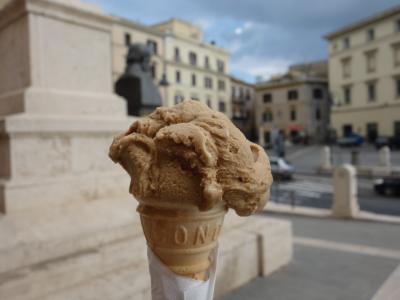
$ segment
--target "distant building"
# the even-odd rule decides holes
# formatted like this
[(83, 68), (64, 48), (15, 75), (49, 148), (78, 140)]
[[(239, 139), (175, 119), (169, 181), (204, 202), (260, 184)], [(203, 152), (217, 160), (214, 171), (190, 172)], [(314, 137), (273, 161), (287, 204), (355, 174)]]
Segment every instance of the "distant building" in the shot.
[(165, 51), (163, 55), (164, 58), (166, 78), (169, 83), (165, 93), (166, 105), (170, 106), (189, 98), (203, 102), (214, 109), (225, 113), (231, 117), (230, 96), (229, 61), (230, 57), (229, 53), (218, 47), (213, 44), (204, 43), (201, 29), (194, 25), (185, 21), (177, 19), (173, 19), (155, 25), (151, 27), (164, 33), (164, 43)]
[(362, 135), (372, 142), (378, 136), (387, 136), (400, 135), (400, 6), (396, 7), (340, 29), (325, 36), (329, 43), (329, 83), (333, 104), (331, 116), (332, 127), (337, 131), (338, 136), (345, 136), (354, 132)]
[(254, 85), (250, 84), (231, 76), (230, 78), (231, 84), (231, 96), (232, 116), (232, 120), (235, 125), (245, 134), (247, 138), (251, 140), (255, 140), (256, 136), (255, 118), (254, 116), (255, 112), (254, 108), (255, 102), (255, 92)]
[(311, 141), (318, 142), (324, 142), (327, 137), (329, 125), (329, 97), (327, 85), (327, 63), (324, 61), (291, 66), (286, 74), (274, 77), (270, 80), (256, 84), (256, 123), (259, 129), (259, 140), (263, 141), (267, 144), (272, 144), (277, 133), (282, 131), (286, 137), (294, 143)]
[[(230, 54), (214, 44), (203, 43), (202, 29), (183, 20), (173, 19), (151, 26), (146, 26), (118, 17), (113, 17), (113, 74), (114, 82), (124, 71), (127, 46), (132, 43), (145, 43), (154, 51), (151, 61), (151, 68), (155, 83), (159, 88), (165, 106), (171, 106), (189, 98), (201, 101), (213, 108), (231, 116), (230, 88), (229, 69)], [(164, 85), (159, 82), (163, 81), (168, 84)]]

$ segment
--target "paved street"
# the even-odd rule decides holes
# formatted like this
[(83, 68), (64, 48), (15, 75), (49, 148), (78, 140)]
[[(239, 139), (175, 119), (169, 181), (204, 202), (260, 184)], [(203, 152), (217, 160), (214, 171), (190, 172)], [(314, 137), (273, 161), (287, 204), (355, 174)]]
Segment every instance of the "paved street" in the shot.
[[(320, 161), (320, 154), (321, 146), (318, 145), (314, 146), (294, 146), (286, 148), (286, 158), (295, 166), (297, 171), (310, 173), (315, 172), (319, 165)], [(365, 145), (362, 147), (358, 148), (360, 152), (359, 160), (361, 165), (377, 165), (379, 162), (379, 153), (372, 145)], [(333, 145), (331, 148), (332, 158), (333, 165), (339, 165), (345, 163), (349, 163), (351, 160), (351, 148), (341, 148)], [(393, 165), (400, 166), (400, 151), (391, 151), (391, 161)], [(268, 153), (272, 155), (275, 155), (271, 149)]]
[[(301, 175), (296, 175), (292, 181), (275, 181), (272, 187), (271, 194), (271, 200), (278, 203), (282, 203), (294, 205), (321, 208), (330, 208), (332, 205), (333, 189), (331, 176), (311, 175)], [(360, 208), (363, 210), (376, 213), (400, 216), (400, 199), (397, 197), (383, 196), (377, 195), (373, 189), (373, 183), (372, 179), (358, 178), (358, 196)]]
[[(320, 162), (320, 156), (321, 146), (293, 146), (287, 148), (287, 153), (286, 158), (295, 166), (296, 173), (293, 181), (275, 181), (272, 188), (271, 195), (272, 201), (299, 206), (304, 206), (320, 208), (330, 208), (332, 204), (333, 189), (332, 184), (332, 176), (327, 174), (325, 175), (315, 174)], [(358, 177), (358, 196), (361, 209), (367, 211), (376, 213), (400, 216), (400, 199), (388, 196), (381, 196), (375, 193), (373, 187), (373, 179), (369, 178)], [(371, 166), (378, 163), (378, 151), (373, 147), (368, 145), (360, 148), (360, 162)], [(336, 165), (346, 162), (350, 162), (350, 149), (346, 148), (341, 148), (334, 146), (332, 150), (333, 163)], [(400, 166), (400, 151), (393, 151), (391, 157), (392, 164), (396, 166)]]
[(236, 290), (224, 296), (219, 300), (254, 299), (300, 300), (321, 299), (366, 300), (371, 298), (400, 262), (400, 225), (395, 225), (382, 223), (312, 218), (267, 213), (268, 216), (279, 217), (292, 221), (294, 237), (294, 258), (291, 264), (266, 278), (259, 278)]

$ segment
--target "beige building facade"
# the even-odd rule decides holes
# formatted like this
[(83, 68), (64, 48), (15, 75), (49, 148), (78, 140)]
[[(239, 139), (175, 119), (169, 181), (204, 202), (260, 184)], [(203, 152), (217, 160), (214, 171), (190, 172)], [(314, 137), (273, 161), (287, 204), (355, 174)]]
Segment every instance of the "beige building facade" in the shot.
[[(259, 140), (268, 145), (272, 145), (275, 136), (281, 131), (289, 140), (295, 143), (303, 141), (325, 142), (327, 135), (329, 120), (329, 97), (326, 76), (313, 71), (313, 65), (309, 64), (308, 69), (302, 70), (305, 65), (299, 65), (289, 70), (289, 72), (281, 76), (277, 76), (268, 81), (256, 84), (256, 107), (255, 111), (256, 123), (259, 129)], [(314, 65), (327, 65), (323, 61)]]
[(255, 118), (255, 88), (253, 84), (250, 84), (239, 79), (231, 76), (230, 80), (231, 82), (231, 94), (232, 116), (232, 120), (235, 125), (245, 134), (247, 138), (254, 141), (256, 137)]
[(338, 30), (324, 37), (329, 41), (329, 85), (333, 104), (331, 116), (331, 125), (340, 138), (354, 132), (363, 136), (372, 143), (377, 136), (391, 136), (400, 135), (400, 6), (394, 8)]
[(154, 25), (153, 27), (163, 32), (164, 36), (164, 45), (165, 49), (164, 58), (166, 78), (169, 84), (165, 89), (162, 94), (166, 100), (164, 105), (171, 106), (189, 98), (201, 101), (214, 109), (225, 113), (231, 117), (230, 92), (230, 82), (228, 74), (229, 70), (229, 61), (230, 55), (226, 51), (211, 44), (203, 43), (202, 29), (185, 21), (174, 19), (168, 21)]

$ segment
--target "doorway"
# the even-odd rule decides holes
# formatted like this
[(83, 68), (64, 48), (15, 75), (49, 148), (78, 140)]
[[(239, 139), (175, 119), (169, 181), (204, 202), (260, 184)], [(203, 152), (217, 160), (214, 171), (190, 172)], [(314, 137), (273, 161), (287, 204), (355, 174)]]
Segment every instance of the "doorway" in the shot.
[(344, 124), (342, 128), (342, 135), (345, 137), (350, 136), (353, 132), (352, 125), (350, 124)]

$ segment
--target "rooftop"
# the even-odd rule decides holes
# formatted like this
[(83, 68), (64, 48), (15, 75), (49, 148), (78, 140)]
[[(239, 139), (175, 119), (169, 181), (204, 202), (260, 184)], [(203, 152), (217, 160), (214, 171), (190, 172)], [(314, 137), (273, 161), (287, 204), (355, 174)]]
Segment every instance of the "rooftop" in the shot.
[(366, 18), (351, 24), (343, 27), (335, 31), (324, 36), (325, 40), (331, 40), (337, 37), (348, 33), (364, 27), (369, 25), (380, 21), (391, 17), (397, 14), (400, 14), (400, 5), (393, 7)]

